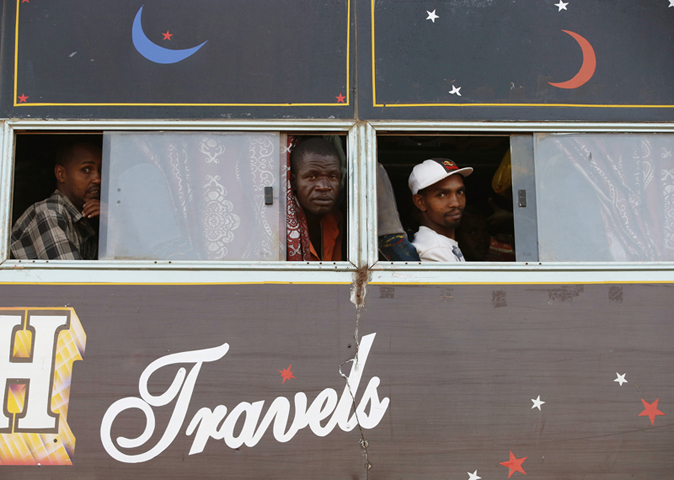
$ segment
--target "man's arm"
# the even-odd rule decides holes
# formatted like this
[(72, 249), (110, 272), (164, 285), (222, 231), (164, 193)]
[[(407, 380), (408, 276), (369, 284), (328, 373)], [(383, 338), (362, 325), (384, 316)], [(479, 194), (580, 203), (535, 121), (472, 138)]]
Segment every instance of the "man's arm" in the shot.
[(22, 253), (30, 250), (31, 245), (37, 259), (50, 260), (81, 260), (82, 258), (76, 246), (68, 238), (66, 233), (68, 226), (64, 217), (54, 210), (45, 210), (38, 213), (23, 234), (12, 247), (12, 253), (16, 259), (26, 259), (31, 258)]

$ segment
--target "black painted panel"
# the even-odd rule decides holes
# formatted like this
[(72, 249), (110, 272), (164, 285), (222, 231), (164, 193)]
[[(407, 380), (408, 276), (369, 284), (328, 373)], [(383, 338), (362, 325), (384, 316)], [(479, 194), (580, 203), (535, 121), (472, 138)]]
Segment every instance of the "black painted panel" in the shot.
[[(76, 1), (8, 0), (5, 4), (3, 75), (3, 101), (5, 115), (16, 117), (99, 117), (194, 118), (353, 117), (353, 102), (349, 91), (353, 88), (353, 31), (348, 0), (328, 0), (319, 6), (311, 0), (230, 2), (160, 0)], [(176, 63), (156, 63), (176, 60), (181, 51), (202, 45), (197, 51)], [(134, 21), (142, 7), (140, 29), (134, 29)], [(145, 44), (134, 40), (134, 30), (139, 39), (146, 35)], [(14, 65), (15, 38), (18, 57)], [(15, 30), (18, 17), (18, 36)]]
[[(448, 0), (432, 2), (371, 0), (359, 3), (359, 108), (361, 117), (391, 119), (521, 120), (660, 121), (674, 120), (674, 9), (667, 0), (557, 2), (553, 0), (539, 1)], [(549, 85), (570, 81), (586, 65), (590, 75), (592, 55), (584, 52), (572, 33), (579, 35), (589, 43), (596, 59), (596, 67), (590, 79), (572, 89)]]

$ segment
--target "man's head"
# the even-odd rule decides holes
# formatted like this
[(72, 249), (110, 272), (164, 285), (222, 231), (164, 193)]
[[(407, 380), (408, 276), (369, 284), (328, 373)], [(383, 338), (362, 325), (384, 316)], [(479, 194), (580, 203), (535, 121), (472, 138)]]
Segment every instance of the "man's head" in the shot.
[(472, 167), (459, 168), (452, 160), (438, 158), (440, 159), (429, 159), (414, 167), (408, 183), (413, 195), (413, 201), (416, 207), (421, 211), (423, 218), (422, 224), (441, 234), (450, 238), (454, 238), (454, 230), (459, 226), (462, 214), (466, 204), (465, 188), (462, 179), (474, 172)]
[(90, 143), (77, 142), (63, 147), (57, 152), (54, 171), (57, 181), (57, 188), (70, 199), (78, 210), (82, 210), (84, 204), (92, 200), (99, 200), (100, 194), (102, 155), (100, 148)]
[(291, 153), (291, 185), (297, 199), (308, 217), (320, 218), (330, 213), (336, 209), (341, 183), (341, 169), (339, 155), (336, 148), (329, 142), (321, 138), (311, 138), (299, 144)]

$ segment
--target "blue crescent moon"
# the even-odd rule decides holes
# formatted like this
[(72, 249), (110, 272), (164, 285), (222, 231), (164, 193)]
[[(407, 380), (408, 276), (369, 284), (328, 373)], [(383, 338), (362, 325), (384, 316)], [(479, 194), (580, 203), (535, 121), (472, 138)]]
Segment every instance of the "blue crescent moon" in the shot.
[(141, 18), (143, 6), (141, 6), (135, 17), (132, 30), (132, 37), (133, 43), (138, 52), (147, 59), (155, 63), (164, 64), (170, 64), (179, 62), (189, 57), (199, 50), (207, 41), (193, 48), (176, 50), (164, 48), (157, 45), (148, 38), (143, 31), (141, 23)]

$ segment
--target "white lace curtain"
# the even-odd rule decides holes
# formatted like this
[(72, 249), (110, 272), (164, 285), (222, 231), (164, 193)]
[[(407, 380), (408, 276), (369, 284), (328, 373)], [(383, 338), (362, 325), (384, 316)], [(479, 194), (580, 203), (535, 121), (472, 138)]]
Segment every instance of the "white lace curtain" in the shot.
[[(283, 201), (280, 142), (286, 140), (277, 133), (194, 133), (172, 132), (144, 133), (109, 132), (104, 135), (104, 158), (101, 227), (99, 259), (229, 260), (280, 260), (285, 258), (285, 210)], [(265, 187), (272, 187), (274, 196), (272, 205), (265, 205)]]
[(674, 261), (674, 134), (542, 134), (535, 137), (535, 172), (538, 207), (539, 259), (547, 261)]

